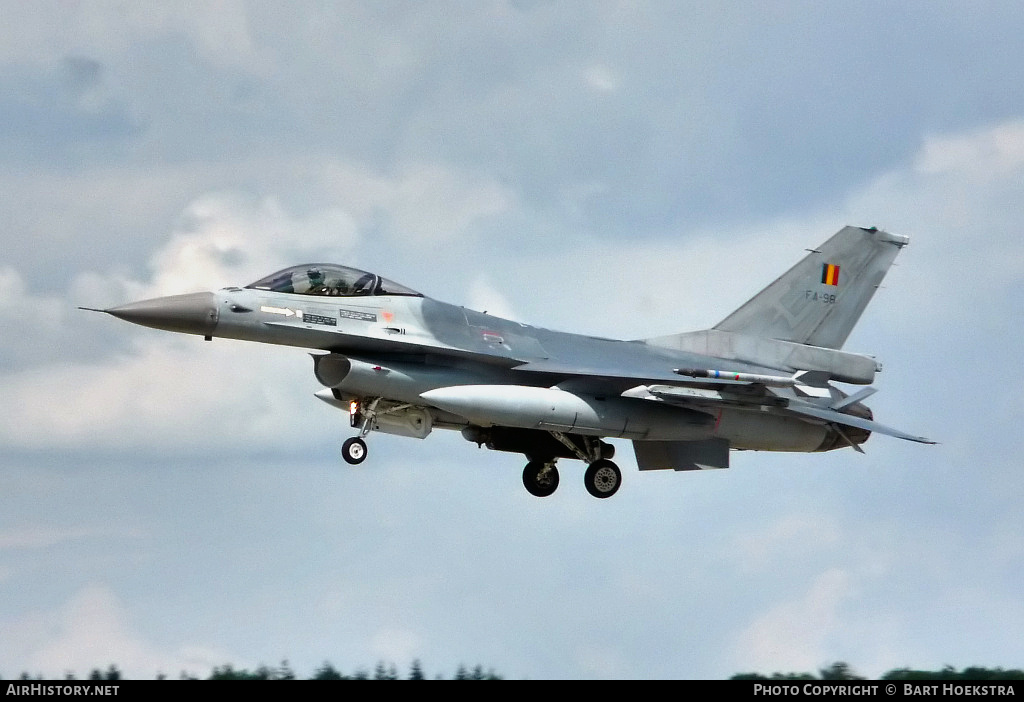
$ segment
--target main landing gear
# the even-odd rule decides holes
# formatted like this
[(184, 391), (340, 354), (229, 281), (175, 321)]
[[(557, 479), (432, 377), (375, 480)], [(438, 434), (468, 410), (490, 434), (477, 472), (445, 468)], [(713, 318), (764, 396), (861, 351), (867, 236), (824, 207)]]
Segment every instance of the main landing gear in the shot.
[[(580, 459), (589, 464), (584, 476), (584, 484), (588, 492), (593, 496), (601, 499), (610, 497), (616, 493), (622, 482), (621, 471), (613, 461), (601, 457), (601, 444), (599, 440), (582, 437), (583, 447), (564, 434), (552, 431), (552, 435), (567, 447)], [(539, 497), (547, 497), (554, 493), (560, 481), (555, 458), (540, 460), (532, 458), (523, 471), (523, 483), (530, 494)]]
[[(608, 498), (615, 494), (621, 485), (621, 472), (615, 463), (606, 459), (599, 459), (589, 464), (584, 476), (584, 485), (589, 494), (597, 498)], [(523, 473), (523, 483), (529, 493), (537, 497), (547, 497), (554, 493), (559, 483), (559, 474), (554, 459), (546, 461), (532, 459), (525, 467)]]
[(529, 493), (537, 497), (547, 497), (554, 493), (559, 483), (559, 474), (554, 460), (546, 461), (531, 461), (525, 467), (523, 473), (523, 483)]
[(600, 459), (591, 463), (585, 472), (584, 483), (587, 490), (592, 496), (599, 498), (606, 498), (615, 494), (621, 485), (621, 472), (615, 463), (606, 459)]

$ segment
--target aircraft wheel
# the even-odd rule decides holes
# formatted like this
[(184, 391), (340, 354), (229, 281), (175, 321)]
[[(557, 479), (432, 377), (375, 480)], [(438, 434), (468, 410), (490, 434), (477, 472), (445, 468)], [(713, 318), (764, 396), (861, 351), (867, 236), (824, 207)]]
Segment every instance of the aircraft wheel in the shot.
[(366, 458), (367, 452), (367, 447), (365, 441), (358, 437), (353, 437), (346, 440), (343, 444), (342, 451), (342, 455), (345, 461), (353, 465), (359, 464)]
[(530, 461), (523, 470), (523, 483), (529, 493), (537, 497), (547, 497), (554, 493), (559, 483), (559, 476), (558, 471), (554, 464), (541, 461)]
[(621, 485), (621, 472), (615, 463), (605, 459), (592, 462), (586, 471), (584, 480), (587, 491), (593, 496), (599, 498), (608, 498), (615, 494)]

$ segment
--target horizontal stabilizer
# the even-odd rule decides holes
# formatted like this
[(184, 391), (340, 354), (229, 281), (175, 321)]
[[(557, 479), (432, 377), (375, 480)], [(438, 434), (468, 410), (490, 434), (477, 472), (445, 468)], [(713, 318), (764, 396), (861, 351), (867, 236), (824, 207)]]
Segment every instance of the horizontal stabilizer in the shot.
[(852, 395), (850, 395), (842, 399), (831, 404), (830, 408), (834, 410), (839, 411), (846, 407), (862, 401), (876, 392), (876, 389), (872, 387), (867, 387)]
[(928, 444), (938, 443), (926, 438), (908, 434), (873, 421), (835, 411), (835, 410), (805, 405), (790, 404), (787, 409), (792, 412), (816, 418), (829, 422), (846, 426), (850, 426), (911, 441)]
[(729, 468), (729, 441), (717, 438), (713, 439), (690, 441), (633, 441), (638, 466), (640, 470), (672, 469), (677, 471)]

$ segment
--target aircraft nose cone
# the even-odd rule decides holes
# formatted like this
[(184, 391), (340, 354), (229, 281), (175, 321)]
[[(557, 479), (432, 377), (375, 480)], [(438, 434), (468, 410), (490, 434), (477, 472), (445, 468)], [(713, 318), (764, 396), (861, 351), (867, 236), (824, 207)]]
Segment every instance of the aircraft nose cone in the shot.
[(205, 335), (211, 335), (217, 324), (219, 317), (215, 294), (208, 292), (204, 292), (155, 298), (132, 303), (108, 309), (104, 311), (120, 319), (145, 326), (170, 331)]

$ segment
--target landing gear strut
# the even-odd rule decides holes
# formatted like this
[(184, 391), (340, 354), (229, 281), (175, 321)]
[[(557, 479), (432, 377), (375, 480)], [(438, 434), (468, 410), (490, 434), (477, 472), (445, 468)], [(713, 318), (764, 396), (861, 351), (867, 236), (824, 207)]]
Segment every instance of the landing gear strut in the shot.
[(617, 465), (602, 455), (612, 455), (604, 452), (600, 440), (585, 436), (577, 437), (582, 443), (582, 447), (568, 436), (560, 432), (552, 431), (551, 435), (572, 451), (579, 458), (589, 465), (584, 477), (584, 483), (587, 490), (592, 496), (603, 499), (610, 497), (615, 494), (621, 485), (622, 480), (621, 473)]
[(360, 464), (365, 460), (368, 450), (364, 438), (371, 429), (376, 412), (376, 408), (380, 398), (375, 398), (364, 412), (359, 401), (353, 400), (350, 404), (350, 424), (354, 427), (361, 425), (358, 436), (347, 439), (342, 445), (342, 456), (347, 463), (354, 465)]

